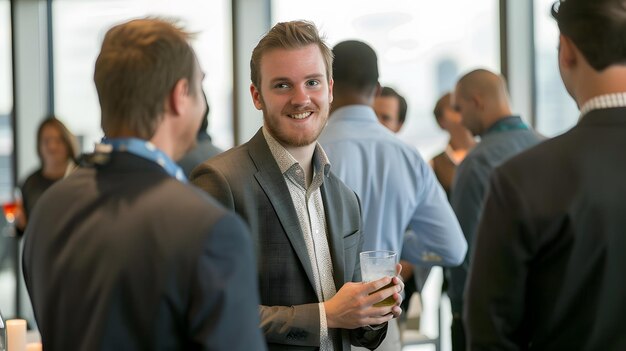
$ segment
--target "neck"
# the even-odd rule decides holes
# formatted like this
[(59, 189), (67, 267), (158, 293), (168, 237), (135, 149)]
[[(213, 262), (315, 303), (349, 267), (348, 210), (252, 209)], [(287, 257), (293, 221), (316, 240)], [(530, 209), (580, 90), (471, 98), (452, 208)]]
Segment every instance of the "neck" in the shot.
[(486, 114), (484, 120), (483, 126), (485, 132), (492, 126), (499, 121), (503, 119), (512, 115), (511, 109), (507, 106), (500, 106), (492, 111)]
[(597, 96), (616, 93), (626, 92), (626, 67), (614, 65), (616, 66), (611, 66), (599, 73), (588, 67), (586, 73), (580, 75), (580, 79), (577, 85), (579, 87), (575, 93), (574, 97), (578, 104), (579, 108), (583, 106), (589, 100)]
[(305, 182), (307, 187), (309, 186), (313, 177), (313, 173), (312, 160), (316, 145), (316, 142), (309, 145), (298, 147), (288, 146), (284, 146), (287, 151), (295, 158), (303, 169), (305, 173)]
[(335, 90), (332, 104), (331, 105), (330, 112), (331, 114), (336, 110), (342, 107), (352, 105), (363, 105), (372, 106), (374, 102), (375, 94), (366, 94), (354, 92), (342, 92)]
[(456, 151), (459, 150), (468, 150), (472, 148), (475, 144), (475, 140), (470, 131), (465, 128), (461, 126), (457, 126), (449, 129), (450, 139), (449, 143), (452, 149)]
[(63, 177), (64, 176), (67, 169), (68, 163), (70, 161), (65, 161), (67, 162), (63, 162), (55, 163), (45, 164), (42, 170), (43, 175), (47, 178), (52, 179), (59, 179)]

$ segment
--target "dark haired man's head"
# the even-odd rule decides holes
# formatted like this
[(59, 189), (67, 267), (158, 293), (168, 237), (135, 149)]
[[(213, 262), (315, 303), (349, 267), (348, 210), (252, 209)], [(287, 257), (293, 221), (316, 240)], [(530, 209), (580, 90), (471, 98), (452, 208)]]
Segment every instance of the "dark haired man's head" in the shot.
[(552, 8), (552, 15), (556, 20), (560, 29), (559, 46), (559, 67), (562, 79), (567, 90), (580, 107), (590, 99), (596, 96), (613, 93), (620, 93), (626, 91), (626, 0), (563, 0), (554, 4)]
[(379, 73), (377, 63), (377, 56), (374, 50), (370, 46), (363, 42), (352, 40), (340, 42), (332, 49), (334, 56), (333, 67), (333, 71), (335, 95), (348, 94), (353, 94), (372, 95), (372, 97), (377, 93)]
[(381, 124), (382, 124), (390, 130), (396, 133), (400, 131), (406, 118), (407, 110), (407, 103), (405, 98), (392, 88), (388, 87), (383, 87), (380, 95), (375, 98), (373, 107)]
[(597, 71), (601, 71), (609, 66), (617, 64), (622, 65), (626, 64), (626, 1), (620, 0), (568, 0), (556, 2), (552, 8), (552, 15), (557, 21), (561, 34), (571, 39), (590, 65)]

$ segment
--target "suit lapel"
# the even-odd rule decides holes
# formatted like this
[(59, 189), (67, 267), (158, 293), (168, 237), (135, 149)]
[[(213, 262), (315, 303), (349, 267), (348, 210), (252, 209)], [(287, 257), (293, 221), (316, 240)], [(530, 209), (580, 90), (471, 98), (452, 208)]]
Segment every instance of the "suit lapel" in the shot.
[(304, 237), (290, 193), (283, 176), (269, 148), (260, 129), (255, 136), (249, 141), (249, 154), (259, 171), (254, 176), (270, 201), (281, 225), (300, 261), (314, 290), (315, 290), (315, 282), (313, 276), (312, 268)]
[(341, 213), (341, 209), (336, 208), (335, 204), (332, 200), (334, 191), (338, 191), (334, 183), (335, 179), (331, 177), (326, 177), (322, 186), (322, 198), (324, 205), (325, 214), (327, 225), (327, 237), (328, 239), (332, 257), (333, 273), (335, 284), (337, 290), (344, 285), (345, 280), (344, 259), (344, 246), (342, 234), (338, 231), (339, 225), (339, 217)]

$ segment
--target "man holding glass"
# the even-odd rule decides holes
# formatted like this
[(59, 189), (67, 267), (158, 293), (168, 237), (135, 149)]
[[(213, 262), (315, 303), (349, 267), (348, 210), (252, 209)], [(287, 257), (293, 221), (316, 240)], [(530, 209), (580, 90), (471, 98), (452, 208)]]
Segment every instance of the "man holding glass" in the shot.
[(265, 350), (258, 324), (258, 298), (254, 256), (248, 230), (238, 216), (226, 210), (203, 192), (187, 184), (181, 169), (172, 161), (179, 158), (191, 147), (206, 107), (201, 86), (203, 75), (189, 41), (189, 34), (173, 23), (156, 19), (139, 19), (115, 26), (107, 32), (96, 62), (94, 78), (102, 110), (102, 126), (105, 137), (94, 154), (87, 156), (79, 169), (47, 190), (39, 200), (27, 227), (24, 248), (24, 274), (45, 350)]
[[(402, 283), (397, 277), (385, 277), (369, 283), (352, 283), (360, 281), (359, 255), (363, 239), (358, 199), (330, 170), (331, 166), (317, 139), (326, 123), (332, 95), (332, 53), (319, 35), (316, 27), (309, 22), (294, 21), (276, 24), (260, 41), (252, 53), (250, 90), (255, 107), (263, 112), (263, 126), (250, 141), (213, 158), (196, 168), (192, 174), (193, 182), (220, 200), (225, 206), (238, 212), (249, 223), (258, 250), (261, 297), (261, 327), (271, 350), (350, 350), (350, 344), (375, 349), (386, 335), (386, 323), (400, 314)], [(379, 307), (373, 305), (391, 296), (397, 301), (394, 305)]]

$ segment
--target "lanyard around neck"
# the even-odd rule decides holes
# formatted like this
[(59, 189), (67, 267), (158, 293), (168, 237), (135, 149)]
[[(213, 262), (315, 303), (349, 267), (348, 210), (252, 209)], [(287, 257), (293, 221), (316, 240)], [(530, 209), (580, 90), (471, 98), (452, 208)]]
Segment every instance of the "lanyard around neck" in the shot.
[(148, 141), (136, 138), (115, 138), (113, 139), (103, 138), (101, 144), (96, 146), (96, 152), (109, 152), (113, 151), (120, 152), (127, 152), (156, 163), (162, 167), (167, 173), (182, 182), (187, 182), (187, 180), (182, 169), (163, 152), (156, 147), (155, 145)]

